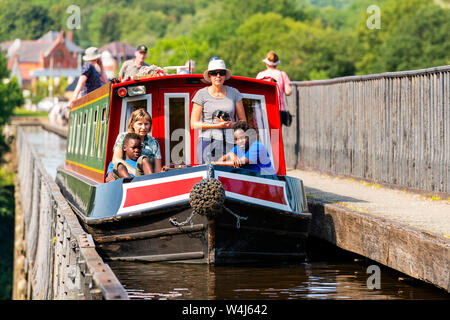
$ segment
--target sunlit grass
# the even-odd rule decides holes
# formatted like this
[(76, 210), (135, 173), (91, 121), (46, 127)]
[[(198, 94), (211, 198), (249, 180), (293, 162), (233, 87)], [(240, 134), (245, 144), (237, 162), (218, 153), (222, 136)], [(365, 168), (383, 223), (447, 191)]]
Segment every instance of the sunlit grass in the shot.
[(1, 167), (0, 170), (0, 187), (11, 185), (15, 184), (14, 183), (14, 172), (12, 171), (7, 171), (5, 167)]
[(15, 108), (13, 112), (13, 116), (22, 117), (48, 117), (48, 112), (44, 111), (36, 111), (26, 110), (22, 108)]

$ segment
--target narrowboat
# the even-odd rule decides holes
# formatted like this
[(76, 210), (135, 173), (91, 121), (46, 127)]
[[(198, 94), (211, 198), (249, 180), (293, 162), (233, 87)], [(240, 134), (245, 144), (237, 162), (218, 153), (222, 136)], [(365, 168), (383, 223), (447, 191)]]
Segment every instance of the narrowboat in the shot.
[[(304, 188), (301, 180), (286, 175), (276, 83), (237, 76), (232, 77), (224, 83), (236, 88), (242, 93), (248, 124), (257, 131), (260, 140), (268, 149), (276, 174), (264, 175), (246, 169), (198, 163), (197, 152), (198, 131), (190, 129), (191, 101), (196, 91), (207, 85), (200, 74), (179, 75), (141, 76), (126, 82), (108, 84), (76, 100), (70, 112), (65, 163), (58, 168), (56, 182), (86, 231), (91, 234), (99, 252), (105, 260), (121, 260), (155, 262), (160, 261), (215, 264), (244, 263), (263, 261), (302, 261), (305, 257), (305, 246), (311, 215), (308, 210)], [(113, 156), (113, 146), (119, 133), (126, 131), (130, 115), (136, 108), (145, 108), (152, 117), (152, 136), (159, 141), (163, 162), (169, 169), (163, 172), (105, 182), (107, 167)]]

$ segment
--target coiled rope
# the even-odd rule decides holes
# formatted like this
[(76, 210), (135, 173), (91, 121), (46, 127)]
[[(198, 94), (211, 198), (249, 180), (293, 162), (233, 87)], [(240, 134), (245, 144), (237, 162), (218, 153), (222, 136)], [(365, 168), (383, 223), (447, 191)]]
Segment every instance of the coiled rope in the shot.
[(194, 213), (204, 216), (211, 219), (222, 213), (223, 209), (237, 218), (236, 228), (240, 228), (240, 220), (247, 220), (248, 217), (242, 217), (235, 213), (224, 205), (225, 199), (225, 191), (221, 182), (215, 178), (211, 178), (211, 174), (208, 174), (209, 177), (201, 180), (192, 187), (189, 197), (189, 203), (193, 210), (192, 214), (183, 222), (179, 223), (174, 219), (170, 219), (170, 222), (175, 226), (180, 227), (189, 223), (192, 225), (192, 220)]

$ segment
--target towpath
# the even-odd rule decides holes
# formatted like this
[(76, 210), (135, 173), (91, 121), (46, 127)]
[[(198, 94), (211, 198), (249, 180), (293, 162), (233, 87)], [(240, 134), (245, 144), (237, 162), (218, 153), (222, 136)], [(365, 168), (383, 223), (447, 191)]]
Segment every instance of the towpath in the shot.
[(375, 184), (303, 170), (290, 170), (286, 174), (299, 178), (303, 181), (313, 217), (311, 234), (329, 241), (344, 249), (355, 252), (412, 276), (432, 283), (450, 292), (450, 198), (445, 199), (388, 188)]

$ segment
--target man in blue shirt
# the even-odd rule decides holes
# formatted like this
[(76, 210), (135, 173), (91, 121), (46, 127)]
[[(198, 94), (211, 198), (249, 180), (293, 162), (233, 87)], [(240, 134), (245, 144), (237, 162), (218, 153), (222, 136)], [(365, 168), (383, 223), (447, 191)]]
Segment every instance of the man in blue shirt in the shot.
[[(142, 144), (140, 138), (140, 136), (135, 133), (127, 133), (124, 138), (123, 143), (123, 149), (125, 157), (124, 161), (126, 161), (132, 168), (136, 169), (136, 175), (143, 175), (152, 173), (150, 159), (146, 156), (141, 156), (142, 148)], [(116, 179), (128, 177), (134, 177), (134, 175), (130, 174), (125, 166), (121, 163), (114, 163), (111, 161), (108, 167), (106, 177), (111, 172), (113, 172), (113, 177)]]
[(276, 173), (271, 162), (269, 153), (265, 146), (256, 139), (250, 139), (249, 131), (250, 131), (247, 123), (243, 121), (239, 121), (233, 126), (234, 132), (235, 145), (232, 151), (225, 155), (212, 164), (238, 167), (258, 172), (262, 174), (276, 174)]

